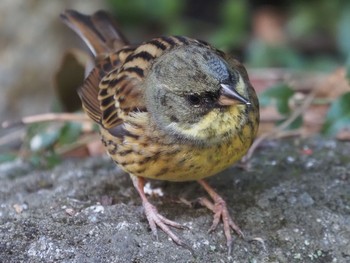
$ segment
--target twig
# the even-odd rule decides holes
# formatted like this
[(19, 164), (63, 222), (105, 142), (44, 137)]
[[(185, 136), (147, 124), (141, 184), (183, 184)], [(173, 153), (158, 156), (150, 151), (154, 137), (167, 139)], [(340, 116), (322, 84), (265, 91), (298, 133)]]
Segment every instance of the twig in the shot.
[[(312, 90), (312, 92), (308, 94), (301, 106), (295, 110), (293, 112), (285, 121), (274, 129), (268, 132), (263, 134), (254, 141), (254, 142), (242, 160), (245, 162), (249, 160), (257, 148), (260, 146), (263, 141), (267, 139), (277, 135), (290, 126), (298, 117), (302, 115), (311, 104), (315, 96), (315, 90)], [(297, 132), (300, 133), (300, 131)]]
[(55, 151), (57, 154), (62, 155), (77, 148), (85, 145), (91, 142), (91, 141), (98, 140), (99, 138), (99, 136), (96, 132), (95, 134), (89, 135), (84, 137), (80, 139), (74, 143), (57, 148)]
[(42, 114), (24, 117), (19, 121), (12, 122), (10, 121), (6, 121), (2, 123), (2, 128), (11, 128), (11, 127), (24, 125), (34, 123), (46, 122), (51, 121), (72, 121), (83, 122), (90, 121), (86, 115), (84, 114), (64, 113), (44, 113), (46, 114)]

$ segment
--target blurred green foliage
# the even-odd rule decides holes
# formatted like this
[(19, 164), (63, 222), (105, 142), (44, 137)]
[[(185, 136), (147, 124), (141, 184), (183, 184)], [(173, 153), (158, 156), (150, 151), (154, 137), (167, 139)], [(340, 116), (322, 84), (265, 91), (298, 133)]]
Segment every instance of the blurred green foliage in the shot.
[(336, 33), (338, 46), (343, 55), (350, 59), (350, 32), (349, 28), (350, 22), (350, 1), (349, 3), (343, 7), (343, 8), (340, 15)]
[(24, 145), (22, 150), (26, 149), (26, 151), (30, 152), (29, 158), (28, 158), (32, 165), (36, 166), (45, 167), (52, 167), (60, 162), (61, 158), (57, 151), (61, 146), (67, 145), (74, 144), (82, 134), (82, 124), (75, 122), (66, 122), (64, 123), (60, 123), (56, 125), (52, 125), (51, 123), (38, 123), (32, 124), (27, 127), (27, 132)]
[[(350, 1), (344, 0), (334, 0), (289, 1), (283, 0), (274, 2), (274, 6), (264, 6), (263, 2), (240, 0), (221, 0), (215, 1), (203, 0), (105, 0), (110, 7), (109, 11), (115, 14), (125, 35), (135, 44), (153, 37), (164, 35), (185, 35), (204, 40), (244, 61), (247, 66), (260, 68), (271, 67), (291, 68), (297, 71), (310, 71), (314, 70), (330, 72), (339, 67), (346, 65), (347, 71), (347, 78), (350, 79)], [(29, 126), (23, 147), (26, 152), (30, 151), (29, 158), (34, 165), (47, 166), (53, 166), (61, 159), (57, 154), (57, 149), (76, 142), (82, 134), (81, 124), (69, 123), (54, 125), (54, 129), (48, 124), (35, 124)], [(82, 80), (86, 58), (77, 59), (67, 52), (62, 69), (55, 80), (57, 93), (61, 103), (56, 111), (74, 111), (77, 103), (80, 107), (80, 102), (73, 104), (64, 104), (67, 102), (71, 103), (71, 86), (77, 86), (76, 82)], [(322, 132), (326, 135), (335, 135), (341, 128), (350, 127), (350, 93), (346, 93), (331, 104)], [(289, 106), (289, 102), (295, 93), (292, 88), (284, 84), (279, 84), (268, 89), (259, 95), (261, 106), (274, 105), (280, 114), (286, 119), (293, 113)], [(283, 33), (282, 41), (274, 43), (263, 38), (256, 32), (260, 22), (256, 20), (258, 12), (266, 8), (272, 8), (280, 24), (278, 29), (270, 27)], [(11, 153), (0, 155), (0, 163), (14, 159), (18, 155)], [(298, 128), (302, 123), (301, 115), (288, 128)], [(71, 72), (75, 72), (75, 78), (77, 69), (81, 73), (77, 80), (71, 77)]]
[(248, 20), (249, 14), (248, 10), (247, 1), (241, 0), (234, 1), (224, 1), (221, 5), (219, 10), (221, 15), (219, 15), (220, 21), (219, 25), (209, 38), (208, 40), (217, 46), (224, 49), (228, 50), (232, 47), (238, 46), (249, 36), (247, 31), (248, 27)]
[(121, 0), (109, 0), (112, 6), (119, 19), (127, 23), (140, 25), (139, 22), (143, 20), (151, 22), (156, 22), (163, 23), (166, 25), (176, 22), (176, 18), (182, 13), (185, 2), (184, 0), (133, 0), (129, 1)]
[[(350, 31), (347, 27), (350, 23), (350, 2), (343, 0), (330, 1), (326, 0), (312, 1), (296, 1), (292, 2), (282, 1), (273, 6), (285, 19), (284, 30), (288, 40), (284, 44), (272, 45), (264, 42), (252, 35), (253, 24), (255, 12), (264, 5), (256, 1), (232, 0), (211, 1), (207, 0), (198, 1), (172, 0), (106, 0), (123, 27), (131, 34), (133, 39), (142, 41), (145, 34), (153, 36), (176, 34), (188, 35), (208, 41), (217, 47), (229, 51), (237, 51), (239, 57), (245, 57), (248, 64), (255, 67), (288, 67), (297, 69), (332, 70), (338, 65), (345, 62), (350, 52)], [(315, 52), (319, 54), (309, 54)]]
[(14, 160), (18, 157), (17, 154), (13, 153), (1, 153), (0, 156), (0, 164), (2, 163), (9, 162)]
[[(346, 0), (334, 0), (291, 1), (269, 2), (275, 5), (266, 5), (258, 1), (232, 0), (211, 1), (207, 0), (198, 1), (171, 0), (107, 0), (122, 25), (133, 28), (133, 32), (139, 33), (146, 29), (147, 34), (154, 37), (167, 34), (182, 34), (208, 41), (217, 47), (229, 52), (234, 52), (236, 57), (243, 59), (247, 66), (261, 68), (268, 67), (289, 68), (302, 71), (319, 71), (330, 72), (347, 63), (347, 75), (350, 76), (350, 2)], [(262, 105), (274, 104), (280, 113), (287, 118), (291, 113), (288, 105), (288, 101), (294, 93), (292, 89), (285, 85), (277, 85), (259, 95)], [(346, 104), (349, 95), (344, 95), (332, 104), (329, 112), (324, 130), (325, 134), (334, 134), (342, 126), (349, 122), (350, 107)], [(280, 28), (270, 30), (281, 30), (283, 37), (282, 41), (274, 43), (265, 40), (256, 33), (257, 24), (265, 22), (254, 19), (261, 10), (272, 10), (271, 14), (276, 16)], [(302, 122), (300, 117), (291, 127), (299, 127)], [(144, 35), (140, 34), (136, 39), (144, 40)]]
[(336, 135), (341, 129), (346, 128), (350, 129), (350, 92), (347, 92), (333, 102), (328, 112), (326, 117), (326, 121), (323, 128), (323, 132), (325, 135), (332, 136)]
[(247, 54), (247, 58), (248, 62), (251, 67), (262, 67), (263, 65), (266, 67), (287, 67), (295, 69), (299, 69), (303, 67), (304, 62), (302, 57), (294, 50), (286, 46), (272, 46), (258, 40), (252, 42), (248, 50)]
[[(292, 110), (289, 105), (290, 100), (294, 96), (295, 92), (291, 87), (283, 83), (274, 86), (266, 90), (259, 95), (259, 102), (262, 107), (271, 105), (277, 108), (277, 110), (284, 118), (276, 123), (277, 125), (282, 123), (284, 121), (289, 118), (292, 113)], [(303, 123), (303, 119), (300, 115), (296, 120), (291, 123), (288, 128), (291, 129), (296, 129), (301, 127)]]
[(278, 111), (281, 115), (286, 115), (290, 114), (290, 109), (288, 105), (289, 99), (293, 96), (295, 92), (292, 88), (285, 84), (279, 84), (270, 88), (263, 92), (259, 95), (259, 99), (261, 106), (265, 106), (272, 105), (276, 106), (276, 107)]
[(149, 28), (156, 28), (161, 30), (165, 30), (168, 34), (180, 34), (185, 31), (185, 24), (183, 24), (180, 18), (181, 14), (183, 13), (185, 2), (184, 0), (135, 0), (128, 1), (120, 0), (108, 0), (115, 14), (124, 27), (125, 26), (134, 31), (141, 26), (146, 30)]

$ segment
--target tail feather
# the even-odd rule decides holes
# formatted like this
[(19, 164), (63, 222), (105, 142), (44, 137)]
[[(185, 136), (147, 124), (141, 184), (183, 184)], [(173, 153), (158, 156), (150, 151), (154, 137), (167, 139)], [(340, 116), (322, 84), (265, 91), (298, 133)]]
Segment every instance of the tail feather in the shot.
[(83, 107), (85, 111), (90, 118), (97, 123), (101, 124), (101, 120), (102, 112), (99, 103), (98, 97), (99, 89), (99, 83), (101, 79), (99, 75), (99, 71), (98, 68), (94, 68), (90, 73), (83, 85), (78, 91), (79, 96), (82, 102)]
[(96, 60), (95, 62), (96, 66), (90, 73), (80, 88), (78, 92), (83, 104), (83, 108), (91, 119), (97, 123), (101, 124), (102, 111), (98, 97), (100, 91), (99, 84), (104, 75), (108, 73), (113, 66), (119, 63), (119, 56), (115, 53), (129, 43), (119, 30), (115, 20), (107, 13), (103, 11), (99, 11), (91, 15), (85, 15), (73, 10), (67, 10), (61, 14), (61, 18), (66, 25), (67, 25), (81, 37), (89, 47), (94, 55)]
[(103, 11), (98, 11), (91, 16), (82, 14), (74, 10), (66, 10), (60, 17), (66, 25), (67, 25), (79, 35), (85, 42), (93, 53), (95, 57), (102, 54), (107, 54), (120, 49), (124, 46), (128, 44), (128, 42), (124, 36), (120, 31), (117, 24), (113, 18), (107, 13)]

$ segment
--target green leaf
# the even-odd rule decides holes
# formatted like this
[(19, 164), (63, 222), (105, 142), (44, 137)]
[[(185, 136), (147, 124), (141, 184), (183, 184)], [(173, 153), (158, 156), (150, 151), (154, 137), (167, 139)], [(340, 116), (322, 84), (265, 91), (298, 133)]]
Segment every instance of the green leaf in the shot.
[(220, 9), (220, 13), (219, 18), (221, 19), (222, 23), (214, 33), (211, 38), (211, 42), (218, 46), (222, 48), (228, 49), (236, 46), (244, 40), (246, 34), (248, 22), (247, 23), (248, 11), (248, 7), (246, 1), (242, 0), (230, 0), (222, 2)]
[(331, 104), (331, 106), (327, 114), (325, 123), (323, 127), (322, 132), (324, 135), (330, 136), (334, 135), (343, 128), (348, 127), (350, 127), (350, 92), (347, 92), (341, 96)]
[(57, 165), (61, 162), (61, 159), (59, 155), (53, 152), (50, 152), (49, 154), (45, 156), (45, 163), (47, 167), (48, 168), (52, 168)]
[(163, 25), (171, 23), (175, 18), (179, 18), (182, 10), (187, 3), (183, 0), (132, 0), (128, 1), (122, 0), (109, 0), (108, 2), (110, 3), (120, 21), (124, 23), (140, 25), (139, 23), (143, 21), (147, 21), (149, 23), (153, 22), (157, 22)]
[(75, 142), (79, 137), (81, 133), (82, 127), (83, 126), (79, 123), (75, 122), (67, 122), (62, 128), (60, 132), (60, 134), (58, 142), (61, 144), (69, 144)]
[(3, 163), (12, 161), (16, 159), (17, 157), (17, 155), (12, 153), (8, 153), (6, 154), (0, 154), (0, 163)]
[(42, 132), (35, 135), (31, 138), (30, 143), (30, 149), (33, 151), (39, 151), (44, 149), (48, 149), (50, 147), (56, 142), (59, 137), (59, 130), (49, 130)]
[(280, 45), (273, 46), (266, 43), (260, 40), (253, 40), (251, 44), (249, 45), (248, 50), (247, 63), (252, 67), (285, 67), (298, 69), (303, 68), (305, 63), (303, 57), (294, 50), (288, 46)]
[(297, 129), (301, 127), (303, 123), (303, 118), (304, 117), (300, 116), (298, 117), (289, 125), (288, 129), (293, 130), (293, 129)]
[(29, 159), (28, 160), (32, 166), (39, 168), (52, 168), (61, 162), (61, 160), (60, 156), (53, 151), (48, 151), (44, 152), (36, 152), (30, 155)]
[(340, 9), (341, 12), (338, 23), (337, 42), (338, 46), (340, 50), (344, 55), (350, 53), (350, 33), (349, 29), (350, 19), (350, 6), (348, 3), (341, 11)]
[(272, 104), (276, 106), (279, 113), (283, 115), (287, 115), (290, 113), (290, 109), (288, 103), (290, 98), (294, 95), (294, 91), (287, 85), (282, 83), (272, 87), (261, 93), (259, 97), (260, 103), (263, 106), (267, 106)]
[(349, 54), (346, 64), (346, 77), (348, 80), (349, 82), (350, 80), (350, 54)]
[(47, 130), (50, 124), (47, 122), (43, 122), (41, 123), (37, 123), (29, 124), (26, 128), (26, 135), (28, 139), (32, 139), (34, 136)]

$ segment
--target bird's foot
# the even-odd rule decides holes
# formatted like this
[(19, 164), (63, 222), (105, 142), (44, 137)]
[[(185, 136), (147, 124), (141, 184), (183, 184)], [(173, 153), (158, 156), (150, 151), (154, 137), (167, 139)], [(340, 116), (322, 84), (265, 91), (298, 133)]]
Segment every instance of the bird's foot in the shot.
[(158, 213), (157, 208), (147, 201), (144, 201), (143, 204), (144, 210), (145, 208), (145, 213), (151, 229), (153, 235), (158, 241), (158, 237), (157, 228), (158, 227), (164, 231), (175, 243), (181, 246), (186, 246), (184, 242), (175, 234), (174, 235), (173, 231), (169, 228), (172, 227), (180, 229), (184, 229), (185, 227), (178, 223), (168, 219), (160, 214)]
[(211, 188), (205, 181), (201, 180), (197, 182), (199, 182), (212, 198), (214, 202), (212, 202), (206, 198), (199, 198), (199, 203), (209, 209), (214, 213), (214, 217), (213, 222), (208, 232), (214, 231), (217, 227), (221, 219), (222, 223), (223, 221), (224, 233), (227, 241), (228, 253), (231, 254), (233, 239), (231, 233), (232, 228), (240, 237), (245, 238), (243, 233), (238, 226), (234, 221), (230, 215), (225, 201), (223, 200), (221, 196), (216, 193), (213, 188)]
[(143, 189), (144, 185), (144, 179), (140, 177), (132, 177), (134, 185), (138, 192), (142, 200), (142, 202), (145, 212), (146, 217), (149, 223), (153, 236), (158, 240), (157, 228), (159, 228), (165, 232), (175, 243), (183, 247), (188, 249), (193, 254), (192, 248), (180, 239), (170, 228), (171, 227), (181, 229), (185, 229), (186, 227), (178, 223), (168, 219), (160, 214), (159, 213), (156, 207), (149, 202), (145, 194)]

